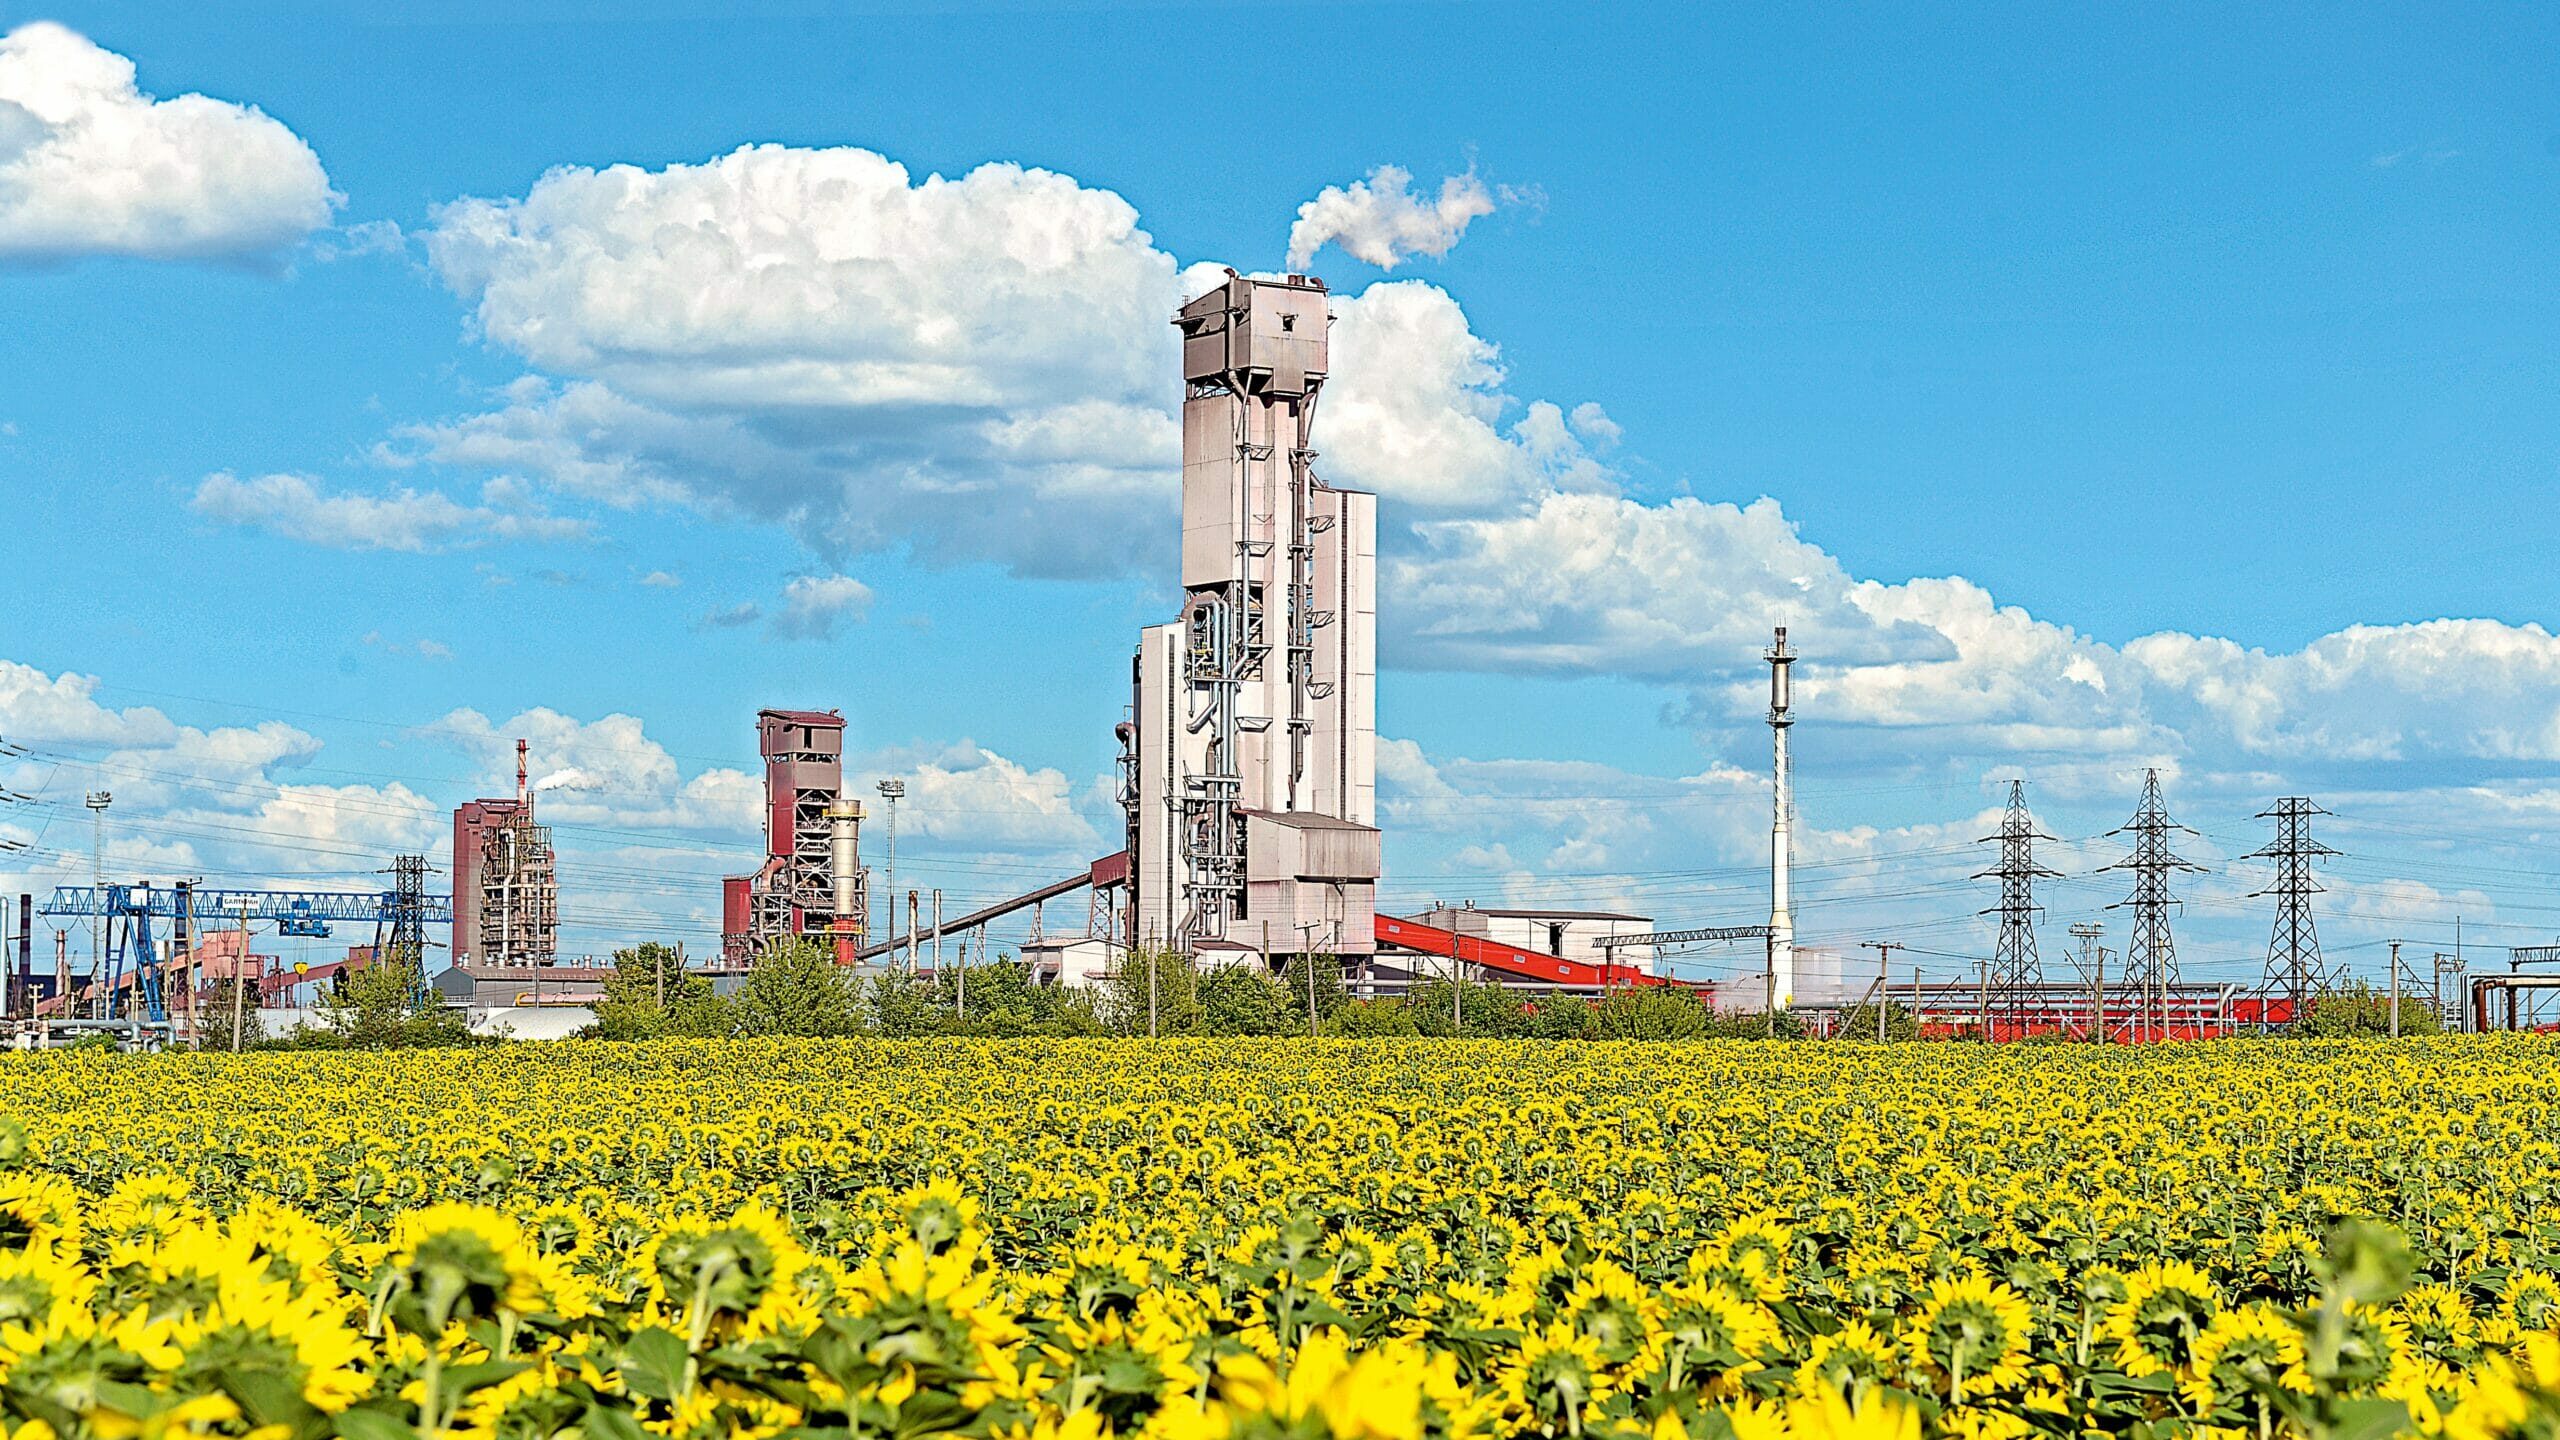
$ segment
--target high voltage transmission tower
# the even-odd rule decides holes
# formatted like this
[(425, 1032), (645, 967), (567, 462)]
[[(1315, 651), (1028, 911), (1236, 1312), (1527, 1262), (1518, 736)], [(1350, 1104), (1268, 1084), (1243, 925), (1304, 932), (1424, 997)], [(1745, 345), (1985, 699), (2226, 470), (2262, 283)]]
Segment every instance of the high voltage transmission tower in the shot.
[(2026, 1022), (2028, 1006), (2040, 1002), (2043, 975), (2034, 928), (2037, 912), (2032, 886), (2036, 878), (2060, 878), (2059, 873), (2034, 861), (2034, 840), (2055, 838), (2038, 832), (2024, 799), (2022, 780), (2012, 780), (2000, 830), (1984, 842), (1997, 841), (2000, 847), (1998, 864), (1972, 878), (1998, 878), (2001, 896), (1997, 906), (1979, 913), (1999, 915), (1999, 929), (1994, 954), (1985, 972), (1982, 1005), (1988, 1014), (2005, 1017), (2013, 1026)]
[(2175, 902), (2169, 891), (2169, 876), (2176, 871), (2199, 871), (2203, 868), (2174, 854), (2168, 846), (2171, 831), (2195, 832), (2172, 821), (2165, 809), (2156, 768), (2147, 770), (2140, 804), (2132, 819), (2109, 834), (2133, 836), (2133, 853), (2105, 869), (2133, 871), (2135, 887), (2128, 899), (2108, 908), (2132, 908), (2132, 929), (2126, 946), (2124, 983), (2130, 992), (2136, 1014), (2154, 1016), (2157, 1030), (2165, 1034), (2169, 991), (2180, 979), (2169, 913)]
[(2276, 837), (2270, 844), (2241, 858), (2273, 860), (2277, 869), (2274, 883), (2250, 897), (2276, 896), (2279, 904), (2267, 954), (2262, 993), (2270, 1001), (2280, 997), (2290, 1002), (2291, 1017), (2298, 1022), (2326, 979), (2310, 899), (2324, 890), (2311, 873), (2312, 862), (2338, 853), (2310, 837), (2310, 817), (2329, 813), (2306, 797), (2282, 797), (2257, 817), (2276, 821)]

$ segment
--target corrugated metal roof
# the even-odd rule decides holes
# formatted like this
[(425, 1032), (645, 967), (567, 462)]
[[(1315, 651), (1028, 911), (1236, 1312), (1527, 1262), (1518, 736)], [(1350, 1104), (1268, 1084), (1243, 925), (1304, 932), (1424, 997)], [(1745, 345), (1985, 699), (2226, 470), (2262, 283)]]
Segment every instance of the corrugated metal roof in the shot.
[(1331, 829), (1365, 831), (1378, 834), (1377, 828), (1338, 818), (1309, 812), (1276, 812), (1264, 810), (1243, 809), (1239, 813), (1289, 827), (1304, 829)]
[(843, 728), (845, 722), (840, 713), (832, 711), (818, 711), (767, 709), (759, 711), (759, 718), (772, 717), (793, 724), (821, 727)]

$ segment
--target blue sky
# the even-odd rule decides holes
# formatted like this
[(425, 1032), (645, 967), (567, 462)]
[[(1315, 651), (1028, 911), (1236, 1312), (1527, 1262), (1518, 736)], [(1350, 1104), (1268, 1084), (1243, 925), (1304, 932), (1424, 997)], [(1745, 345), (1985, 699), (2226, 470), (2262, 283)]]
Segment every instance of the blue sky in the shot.
[[(707, 938), (708, 879), (753, 848), (735, 809), (757, 704), (841, 705), (866, 773), (926, 776), (901, 870), (975, 898), (1048, 874), (1111, 830), (1099, 797), (1131, 634), (1167, 605), (1154, 329), (1183, 266), (1278, 267), (1301, 205), (1399, 166), (1424, 202), (1466, 176), (1488, 211), (1377, 268), (1347, 233), (1315, 252), (1363, 355), (1318, 425), (1338, 478), (1384, 495), (1388, 866), (1399, 897), (1576, 899), (1708, 922), (1750, 910), (1766, 731), (1753, 721), (1757, 638), (1783, 613), (1807, 648), (1802, 800), (1821, 941), (1908, 932), (1951, 970), (1984, 947), (1969, 849), (2002, 777), (2024, 774), (2052, 830), (2077, 843), (2122, 819), (2151, 763), (2216, 867), (2188, 921), (2201, 974), (2243, 979), (2265, 946), (2253, 814), (2278, 793), (2312, 793), (2339, 811), (2335, 944), (2548, 936), (2560, 801), (2560, 647), (2550, 639), (2560, 380), (2560, 86), (2544, 7), (2148, 9), (2139, 16), (1906, 6), (1794, 17), (1639, 5), (994, 6), (309, 5), (0, 5), (0, 34), (48, 20), (136, 68), (119, 107), (196, 93), (268, 116), (236, 132), (171, 128), (157, 168), (43, 115), (0, 159), (0, 464), (13, 540), (0, 580), (0, 738), (33, 745), (0, 832), (33, 841), (40, 884), (86, 846), (65, 798), (103, 783), (131, 795), (130, 865), (281, 879), (366, 871), (502, 772), (506, 737), (551, 727), (575, 950), (663, 927)], [(835, 182), (933, 220), (940, 238), (868, 238), (863, 274), (662, 246), (670, 225), (767, 238), (824, 229)], [(866, 368), (922, 365), (974, 400), (962, 417), (882, 397)], [(1004, 310), (981, 306), (973, 269), (1049, 246), (1065, 256)], [(2053, 888), (2053, 931), (2119, 896), (2113, 876)], [(990, 161), (1053, 172), (1052, 187), (962, 180)], [(848, 147), (905, 167), (894, 183), (843, 161)]]

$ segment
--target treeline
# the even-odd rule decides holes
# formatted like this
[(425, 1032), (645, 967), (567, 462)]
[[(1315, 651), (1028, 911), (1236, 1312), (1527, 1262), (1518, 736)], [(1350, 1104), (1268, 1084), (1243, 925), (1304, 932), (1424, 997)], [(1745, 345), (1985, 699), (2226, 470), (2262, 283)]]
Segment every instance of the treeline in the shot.
[[(1135, 953), (1100, 985), (1089, 988), (1037, 984), (1025, 965), (1009, 960), (920, 975), (892, 972), (860, 977), (838, 966), (820, 943), (796, 939), (767, 947), (734, 994), (715, 996), (710, 978), (684, 968), (674, 948), (652, 942), (620, 951), (587, 1037), (609, 1039), (759, 1035), (834, 1036), (1369, 1036), (1662, 1040), (1722, 1037), (1799, 1039), (1807, 1032), (1794, 1015), (1720, 1015), (1680, 986), (1643, 987), (1594, 1001), (1566, 996), (1536, 997), (1494, 984), (1433, 978), (1396, 997), (1359, 1000), (1333, 957), (1297, 957), (1277, 976), (1251, 964), (1203, 967), (1173, 952)], [(1889, 1006), (1887, 1034), (1906, 1039), (1917, 1032), (1906, 1013)]]
[[(1529, 993), (1488, 983), (1439, 978), (1422, 981), (1401, 995), (1363, 1000), (1350, 993), (1342, 967), (1332, 957), (1296, 957), (1276, 976), (1251, 963), (1205, 967), (1170, 951), (1134, 953), (1100, 985), (1089, 988), (1039, 984), (1024, 964), (1008, 960), (917, 975), (896, 971), (859, 976), (837, 965), (820, 942), (793, 939), (766, 948), (734, 994), (717, 996), (708, 977), (685, 968), (675, 948), (652, 942), (615, 952), (615, 970), (586, 1035), (595, 1038), (860, 1035), (1018, 1037), (1269, 1036), (1503, 1038), (1665, 1041), (1711, 1038), (1801, 1040), (1812, 1033), (1794, 1012), (1720, 1014), (1684, 986), (1645, 986), (1594, 999)], [(2317, 996), (2295, 1034), (2329, 1037), (2390, 1034), (2388, 999), (2358, 985)], [(1880, 1031), (1877, 1010), (1869, 1003), (1842, 1013), (1831, 1033), (1844, 1038), (1870, 1038)], [(2403, 997), (2399, 1033), (2414, 1036), (2438, 1033), (2437, 1017), (2422, 1002)], [(1919, 1038), (1921, 1029), (1909, 1009), (1887, 1002), (1880, 1027), (1890, 1041)]]

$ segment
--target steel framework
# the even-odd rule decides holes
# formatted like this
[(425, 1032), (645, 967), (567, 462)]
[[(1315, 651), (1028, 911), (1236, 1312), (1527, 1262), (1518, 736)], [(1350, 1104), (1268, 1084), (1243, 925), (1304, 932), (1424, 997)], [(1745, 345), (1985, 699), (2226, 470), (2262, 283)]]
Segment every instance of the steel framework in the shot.
[(144, 1018), (156, 1023), (167, 1019), (159, 946), (163, 927), (173, 939), (190, 926), (190, 916), (274, 923), (283, 937), (327, 938), (332, 923), (374, 923), (378, 940), (399, 916), (414, 916), (410, 928), (421, 936), (424, 923), (450, 919), (450, 897), (423, 893), (424, 858), (404, 856), (418, 865), (417, 893), (404, 898), (397, 886), (390, 892), (334, 892), (195, 888), (185, 884), (58, 886), (35, 913), (53, 918), (84, 918), (94, 922), (100, 945), (85, 993), (97, 1019), (129, 1019), (138, 1006)]
[(2032, 995), (2042, 989), (2044, 979), (2035, 930), (2038, 911), (2032, 891), (2037, 878), (2060, 878), (2059, 872), (2036, 863), (2033, 850), (2035, 840), (2055, 838), (2038, 832), (2024, 798), (2023, 781), (2012, 779), (2000, 830), (1983, 841), (2000, 845), (1998, 863), (1972, 878), (1995, 878), (2001, 883), (1999, 904), (1979, 913), (1999, 916), (1998, 937), (1983, 980), (1984, 1006), (1992, 1012), (2022, 1023)]
[(407, 966), (412, 1004), (423, 1006), (432, 995), (426, 979), (425, 950), (425, 926), (428, 920), (425, 885), (427, 866), (424, 856), (404, 855), (396, 857), (392, 869), (394, 884), (377, 927), (376, 962)]
[(2146, 770), (2141, 801), (2132, 819), (2109, 834), (2133, 836), (2132, 854), (2104, 869), (2132, 871), (2135, 881), (2130, 897), (2108, 908), (2132, 908), (2132, 931), (2126, 947), (2125, 985), (2133, 998), (2133, 1022), (2139, 1030), (2167, 1027), (2168, 993), (2180, 984), (2170, 912), (2177, 903), (2169, 890), (2169, 876), (2178, 871), (2200, 872), (2202, 868), (2176, 855), (2168, 846), (2171, 832), (2195, 833), (2169, 819), (2161, 792), (2157, 768)]
[(2310, 838), (2311, 817), (2329, 813), (2306, 797), (2282, 797), (2257, 817), (2276, 821), (2276, 838), (2268, 845), (2241, 858), (2273, 860), (2276, 870), (2274, 884), (2251, 895), (2251, 899), (2274, 895), (2279, 902), (2268, 951), (2261, 991), (2263, 998), (2287, 1000), (2296, 1022), (2307, 1012), (2307, 1003), (2327, 983), (2310, 898), (2324, 890), (2312, 873), (2311, 864), (2338, 852)]

